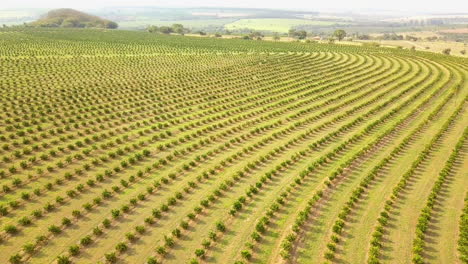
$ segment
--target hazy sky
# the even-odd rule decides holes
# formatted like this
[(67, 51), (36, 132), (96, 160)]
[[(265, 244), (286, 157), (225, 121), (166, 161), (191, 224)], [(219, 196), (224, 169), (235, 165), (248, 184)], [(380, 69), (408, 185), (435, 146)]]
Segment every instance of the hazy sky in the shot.
[(361, 9), (373, 9), (399, 11), (424, 12), (434, 12), (438, 13), (445, 12), (451, 12), (468, 13), (468, 0), (365, 0), (289, 0), (287, 1), (271, 0), (171, 0), (161, 1), (163, 0), (0, 0), (0, 9), (15, 8), (41, 7), (50, 8), (66, 7), (88, 9), (112, 6), (144, 6), (179, 7), (198, 7), (202, 6), (221, 7), (241, 7), (264, 8), (278, 8), (301, 9), (313, 10), (334, 9), (354, 10), (358, 11)]

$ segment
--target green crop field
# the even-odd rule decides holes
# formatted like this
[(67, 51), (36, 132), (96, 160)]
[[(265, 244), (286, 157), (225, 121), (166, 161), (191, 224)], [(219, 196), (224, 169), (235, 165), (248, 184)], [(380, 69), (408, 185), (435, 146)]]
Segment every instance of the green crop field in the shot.
[(7, 28), (0, 30), (0, 263), (238, 263), (466, 263), (468, 256), (468, 61), (464, 58), (402, 49), (296, 42), (278, 42), (172, 36), (119, 30)]

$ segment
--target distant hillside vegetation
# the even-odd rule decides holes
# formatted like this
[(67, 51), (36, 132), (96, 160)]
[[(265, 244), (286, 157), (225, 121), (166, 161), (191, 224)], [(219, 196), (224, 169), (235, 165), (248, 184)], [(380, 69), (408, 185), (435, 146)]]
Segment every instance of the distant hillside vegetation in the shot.
[(43, 17), (36, 21), (29, 24), (33, 26), (44, 27), (58, 27), (81, 28), (86, 28), (84, 27), (93, 28), (117, 28), (118, 24), (115, 22), (82, 12), (72, 9), (56, 9), (50, 11)]

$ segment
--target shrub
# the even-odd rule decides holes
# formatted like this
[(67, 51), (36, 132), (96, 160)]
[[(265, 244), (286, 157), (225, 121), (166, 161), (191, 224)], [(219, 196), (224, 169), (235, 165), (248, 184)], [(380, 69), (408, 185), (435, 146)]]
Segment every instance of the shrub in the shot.
[(246, 250), (242, 250), (241, 253), (242, 257), (247, 260), (250, 260), (252, 257), (252, 253), (251, 255), (250, 251)]
[(16, 226), (12, 225), (7, 225), (4, 227), (4, 231), (9, 234), (14, 235), (18, 233), (19, 232)]
[(106, 262), (110, 263), (114, 263), (117, 262), (117, 257), (115, 253), (113, 252), (111, 253), (106, 253), (105, 256)]
[(156, 251), (159, 255), (164, 256), (166, 255), (166, 249), (162, 246), (160, 246), (156, 248)]
[(160, 218), (161, 216), (161, 211), (158, 209), (153, 209), (152, 212), (152, 216), (156, 218)]
[(73, 209), (72, 214), (75, 218), (77, 218), (81, 217), (81, 212), (78, 210), (74, 210)]
[(65, 217), (62, 219), (62, 225), (67, 226), (71, 225), (71, 220)]
[(112, 216), (114, 219), (119, 218), (120, 214), (120, 210), (116, 209), (113, 209), (111, 212)]
[(102, 223), (105, 228), (109, 228), (111, 225), (111, 221), (108, 219), (104, 219)]
[(205, 249), (208, 249), (210, 247), (211, 243), (211, 241), (209, 240), (203, 240), (202, 245)]
[(93, 230), (93, 234), (97, 236), (99, 236), (103, 234), (103, 232), (99, 227), (95, 227)]
[(83, 246), (87, 246), (91, 244), (92, 242), (92, 238), (88, 235), (84, 237), (80, 240), (80, 244)]
[(31, 254), (33, 253), (35, 249), (35, 245), (31, 243), (28, 243), (24, 245), (23, 248), (23, 249), (26, 253)]
[(147, 218), (146, 217), (144, 221), (147, 225), (151, 225), (154, 224), (155, 221), (154, 220), (152, 217), (148, 217)]
[(19, 254), (15, 254), (13, 255), (9, 258), (9, 262), (12, 264), (18, 264), (22, 263), (21, 259), (22, 259), (20, 255)]
[(35, 218), (39, 218), (42, 217), (42, 211), (40, 210), (34, 210), (32, 213), (32, 214)]
[(225, 232), (226, 231), (226, 227), (225, 227), (224, 223), (223, 223), (219, 221), (216, 223), (216, 229), (221, 232)]
[(151, 257), (148, 258), (146, 263), (149, 264), (158, 264), (159, 262), (155, 259), (157, 258)]
[(127, 250), (128, 248), (128, 246), (123, 242), (121, 242), (116, 245), (116, 250), (121, 253)]
[(204, 258), (204, 257), (206, 253), (204, 249), (196, 249), (195, 251), (195, 255), (199, 258)]
[(77, 245), (73, 245), (69, 247), (69, 251), (70, 255), (75, 256), (77, 256), (79, 254), (80, 250), (79, 246)]
[(8, 213), (8, 208), (4, 206), (0, 205), (0, 215), (2, 216), (6, 216)]
[(165, 244), (165, 246), (170, 248), (174, 246), (175, 243), (173, 238), (168, 236), (164, 236)]
[(181, 235), (181, 231), (177, 228), (172, 231), (173, 236), (179, 238)]
[(189, 226), (188, 222), (184, 221), (181, 221), (180, 226), (184, 229), (188, 229), (189, 227)]
[(57, 259), (57, 264), (70, 264), (72, 263), (68, 257), (66, 256), (59, 256)]
[(23, 217), (17, 222), (23, 226), (27, 226), (31, 224), (31, 220), (27, 217)]
[(324, 256), (325, 258), (329, 260), (333, 260), (334, 258), (334, 253), (329, 251), (327, 251)]
[(137, 239), (134, 233), (129, 233), (131, 232), (125, 234), (125, 235), (128, 241), (129, 240), (131, 242), (137, 241), (135, 240)]
[(145, 231), (145, 227), (143, 226), (136, 226), (135, 228), (136, 232), (139, 232), (137, 233), (143, 234)]

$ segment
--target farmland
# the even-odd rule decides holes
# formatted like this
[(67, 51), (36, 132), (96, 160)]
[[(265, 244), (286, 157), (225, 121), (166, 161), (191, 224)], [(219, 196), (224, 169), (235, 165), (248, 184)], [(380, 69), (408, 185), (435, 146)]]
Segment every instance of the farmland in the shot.
[(248, 29), (260, 31), (267, 31), (283, 33), (287, 33), (289, 29), (302, 25), (309, 26), (323, 26), (342, 25), (346, 25), (347, 23), (331, 21), (327, 21), (300, 19), (274, 19), (260, 18), (258, 19), (240, 19), (234, 22), (226, 24), (224, 27), (229, 30), (233, 30)]
[(123, 21), (118, 24), (123, 28), (132, 29), (145, 28), (151, 25), (160, 26), (170, 26), (174, 24), (181, 24), (185, 27), (189, 28), (193, 30), (200, 29), (213, 29), (215, 28), (219, 30), (223, 28), (225, 24), (229, 24), (235, 20), (230, 18), (226, 18), (224, 19), (207, 19), (185, 20), (165, 20), (145, 19), (141, 19), (134, 21)]
[(468, 58), (468, 54), (466, 52), (467, 46), (465, 43), (461, 43), (452, 41), (420, 41), (414, 42), (403, 40), (381, 40), (375, 41), (353, 41), (356, 42), (362, 42), (364, 43), (369, 42), (378, 43), (383, 46), (394, 47), (400, 47), (410, 49), (413, 47), (417, 50), (424, 51), (434, 52), (438, 53), (442, 53), (444, 49), (451, 49), (451, 56), (458, 56)]
[(364, 263), (466, 263), (468, 233), (468, 62), (466, 58), (403, 49), (296, 42), (278, 42), (186, 37), (101, 29), (7, 29), (0, 30), (0, 211), (0, 263)]

